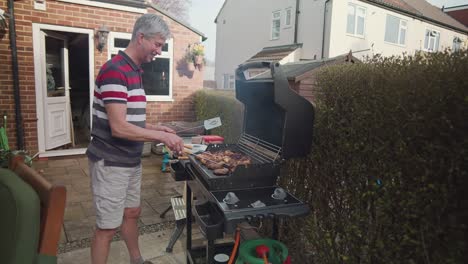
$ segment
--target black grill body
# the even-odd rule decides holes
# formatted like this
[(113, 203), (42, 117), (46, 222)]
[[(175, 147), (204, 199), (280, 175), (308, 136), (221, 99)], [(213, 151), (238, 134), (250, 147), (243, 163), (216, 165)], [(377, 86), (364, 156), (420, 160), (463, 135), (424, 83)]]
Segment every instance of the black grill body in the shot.
[[(294, 91), (290, 89), (287, 79), (279, 64), (272, 65), (267, 62), (240, 65), (236, 72), (236, 98), (245, 105), (244, 113), (243, 132), (237, 144), (221, 144), (208, 146), (207, 151), (230, 150), (248, 155), (252, 159), (252, 164), (247, 166), (239, 166), (230, 174), (223, 176), (215, 175), (192, 155), (189, 156), (189, 161), (184, 163), (188, 186), (186, 198), (191, 197), (192, 190), (197, 198), (193, 211), (202, 232), (208, 240), (207, 253), (207, 264), (211, 256), (214, 240), (221, 237), (223, 233), (233, 233), (240, 222), (256, 219), (270, 219), (274, 222), (274, 231), (278, 217), (296, 217), (305, 215), (310, 212), (310, 207), (286, 191), (285, 199), (274, 199), (273, 194), (278, 187), (276, 182), (280, 172), (280, 164), (286, 159), (297, 157), (303, 157), (309, 154), (311, 149), (314, 112), (312, 104)], [(246, 78), (246, 72), (253, 68), (265, 68), (265, 74), (252, 78)], [(187, 250), (191, 249), (191, 214), (187, 214)], [(240, 200), (237, 204), (227, 204), (224, 199), (229, 192), (235, 193)], [(186, 199), (187, 210), (192, 210), (190, 199)], [(263, 205), (257, 208), (257, 202)]]
[[(260, 63), (251, 63), (239, 66), (236, 72), (236, 98), (243, 103), (245, 107), (244, 124), (244, 133), (260, 139), (277, 146), (281, 147), (281, 154), (282, 158), (287, 159), (294, 157), (303, 157), (310, 153), (312, 141), (314, 110), (313, 106), (310, 102), (290, 88), (287, 78), (280, 65), (266, 62)], [(265, 68), (269, 68), (270, 78), (264, 77), (267, 74), (263, 74), (259, 77), (248, 79), (245, 78), (245, 72), (252, 68)]]
[[(236, 72), (236, 98), (245, 105), (243, 128), (243, 133), (238, 143), (229, 145), (225, 144), (211, 145), (206, 150), (214, 151), (227, 149), (243, 153), (251, 157), (253, 163), (248, 166), (238, 166), (235, 171), (225, 176), (217, 176), (192, 156), (190, 160), (205, 186), (209, 190), (223, 190), (243, 188), (251, 188), (274, 185), (280, 173), (280, 164), (283, 159), (306, 156), (311, 151), (314, 111), (312, 104), (304, 98), (289, 88), (288, 80), (278, 64), (272, 65), (268, 63), (252, 63), (245, 65), (241, 65)], [(245, 72), (252, 68), (264, 68), (271, 75), (264, 78), (257, 78), (245, 79)]]
[[(246, 166), (238, 166), (233, 173), (221, 176), (220, 175), (216, 175), (209, 169), (202, 164), (192, 155), (188, 156), (196, 172), (196, 177), (201, 178), (201, 181), (208, 190), (226, 190), (240, 188), (251, 188), (263, 186), (271, 186), (276, 183), (276, 179), (275, 175), (279, 175), (280, 167), (278, 163), (263, 163), (253, 160), (253, 164)], [(206, 149), (210, 151), (231, 150), (237, 152), (242, 152), (236, 144), (221, 144), (217, 145), (211, 145)]]

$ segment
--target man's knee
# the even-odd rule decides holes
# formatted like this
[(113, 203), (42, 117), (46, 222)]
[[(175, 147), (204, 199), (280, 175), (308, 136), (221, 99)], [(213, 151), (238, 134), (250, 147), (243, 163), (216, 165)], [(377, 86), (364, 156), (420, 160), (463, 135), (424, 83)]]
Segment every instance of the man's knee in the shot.
[(101, 229), (97, 227), (96, 228), (95, 233), (96, 237), (100, 238), (101, 239), (110, 240), (108, 241), (112, 240), (113, 237), (117, 230), (117, 228), (111, 229)]
[(140, 216), (141, 212), (141, 207), (138, 207), (134, 208), (125, 208), (124, 213), (124, 218), (138, 218)]

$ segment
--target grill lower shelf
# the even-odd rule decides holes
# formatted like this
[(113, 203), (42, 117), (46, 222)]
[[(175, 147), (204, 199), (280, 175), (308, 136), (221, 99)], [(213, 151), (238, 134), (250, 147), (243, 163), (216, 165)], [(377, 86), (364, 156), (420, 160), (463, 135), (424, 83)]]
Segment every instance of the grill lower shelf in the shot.
[[(240, 189), (217, 191), (211, 191), (212, 195), (216, 198), (216, 200), (224, 212), (230, 212), (242, 210), (244, 211), (253, 210), (258, 210), (262, 208), (262, 207), (253, 208), (252, 204), (258, 201), (262, 202), (267, 207), (272, 209), (275, 208), (288, 207), (297, 204), (301, 204), (301, 202), (290, 194), (286, 192), (286, 197), (282, 199), (274, 199), (274, 191), (279, 187), (275, 186), (270, 186), (266, 187), (252, 188), (244, 189)], [(239, 200), (239, 201), (233, 205), (225, 203), (224, 200), (228, 193), (234, 193)]]
[[(291, 194), (284, 190), (284, 199), (274, 199), (272, 196), (278, 187), (270, 185), (263, 185), (263, 187), (252, 187), (245, 185), (250, 182), (244, 177), (240, 177), (245, 174), (241, 174), (220, 178), (219, 181), (207, 181), (207, 175), (197, 170), (197, 164), (193, 162), (186, 164), (186, 168), (191, 180), (187, 181), (190, 188), (200, 202), (204, 202), (215, 208), (218, 213), (222, 216), (222, 220), (214, 214), (207, 213), (199, 215), (197, 220), (206, 225), (206, 233), (210, 234), (215, 233), (216, 235), (206, 237), (216, 239), (217, 234), (222, 230), (226, 233), (230, 234), (234, 233), (238, 224), (245, 221), (250, 221), (256, 218), (261, 219), (278, 219), (278, 217), (298, 217), (307, 215), (310, 211), (309, 206), (305, 204)], [(234, 204), (229, 204), (224, 201), (225, 196), (230, 192), (234, 193), (240, 200)], [(256, 202), (265, 205), (258, 207), (251, 205)], [(255, 179), (258, 176), (250, 173), (251, 179)], [(204, 206), (202, 211), (209, 211)], [(202, 219), (201, 215), (207, 216)]]
[[(286, 198), (278, 200), (271, 197), (277, 187), (275, 186), (257, 188), (229, 190), (221, 191), (210, 191), (208, 197), (208, 201), (203, 204), (196, 206), (195, 216), (200, 224), (202, 231), (208, 239), (217, 239), (223, 231), (228, 234), (234, 233), (238, 224), (242, 222), (258, 219), (272, 220), (281, 217), (297, 217), (307, 215), (310, 211), (309, 207), (289, 193), (286, 192)], [(227, 204), (223, 200), (230, 191), (234, 193), (240, 200), (235, 204)], [(252, 206), (252, 204), (259, 201), (265, 206), (258, 207)]]
[[(271, 186), (269, 187), (219, 191), (212, 191), (211, 194), (216, 200), (217, 205), (221, 210), (224, 216), (224, 229), (226, 233), (235, 233), (236, 225), (244, 221), (249, 221), (255, 218), (268, 219), (274, 219), (280, 217), (297, 217), (307, 215), (310, 211), (309, 207), (289, 193), (286, 192), (286, 198), (278, 200), (271, 197), (277, 187), (275, 186)], [(223, 200), (226, 196), (228, 192), (234, 192), (239, 199), (239, 202), (233, 205), (225, 203)], [(255, 207), (251, 205), (258, 201), (259, 201), (266, 205), (263, 207)]]

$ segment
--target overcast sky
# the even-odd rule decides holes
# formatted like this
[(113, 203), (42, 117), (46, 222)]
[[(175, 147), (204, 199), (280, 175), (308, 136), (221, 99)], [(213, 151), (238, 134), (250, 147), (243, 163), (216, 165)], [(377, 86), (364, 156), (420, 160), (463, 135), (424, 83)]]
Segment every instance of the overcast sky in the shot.
[(209, 60), (214, 61), (215, 56), (216, 34), (216, 25), (214, 21), (225, 0), (192, 0), (192, 6), (189, 13), (190, 17), (189, 21), (191, 26), (205, 34), (208, 39), (203, 43), (205, 47), (205, 57)]
[(468, 0), (426, 0), (430, 3), (436, 6), (441, 7), (443, 6), (448, 7), (463, 5), (464, 5), (468, 4)]
[[(194, 28), (200, 31), (208, 38), (204, 43), (206, 51), (206, 58), (209, 60), (214, 61), (215, 56), (216, 34), (216, 24), (213, 22), (223, 4), (225, 0), (192, 0), (192, 6), (190, 9), (189, 16), (190, 14), (189, 22)], [(430, 3), (436, 6), (441, 7), (443, 6), (448, 7), (468, 4), (468, 0), (426, 0)]]

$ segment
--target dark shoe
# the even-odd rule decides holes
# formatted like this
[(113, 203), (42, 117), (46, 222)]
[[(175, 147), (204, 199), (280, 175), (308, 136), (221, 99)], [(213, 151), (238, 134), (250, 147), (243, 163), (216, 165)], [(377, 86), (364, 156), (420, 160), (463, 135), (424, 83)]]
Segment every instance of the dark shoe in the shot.
[(153, 264), (153, 262), (147, 260), (142, 263), (143, 264)]

